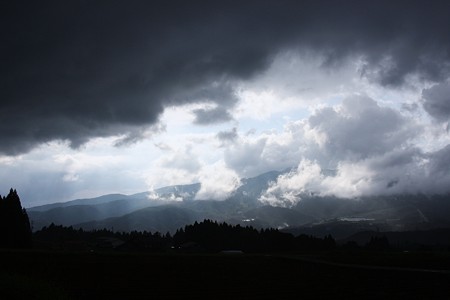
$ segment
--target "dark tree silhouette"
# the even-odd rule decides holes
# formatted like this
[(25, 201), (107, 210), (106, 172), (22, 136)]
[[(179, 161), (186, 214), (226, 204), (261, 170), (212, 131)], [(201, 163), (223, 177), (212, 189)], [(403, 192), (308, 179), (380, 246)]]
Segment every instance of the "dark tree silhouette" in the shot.
[[(107, 229), (88, 231), (84, 231), (82, 228), (76, 229), (71, 226), (67, 227), (60, 225), (56, 225), (52, 223), (48, 227), (44, 227), (40, 230), (34, 233), (35, 246), (40, 247), (58, 249), (63, 249), (70, 248), (72, 244), (79, 242), (85, 243), (87, 247), (92, 249), (100, 248), (103, 250), (113, 249), (117, 250), (130, 251), (163, 252), (171, 248), (172, 239), (169, 233), (163, 236), (158, 232), (153, 233), (145, 231), (141, 232), (136, 231), (128, 232), (114, 232)], [(123, 242), (120, 246), (116, 247), (108, 243), (108, 241), (114, 240)]]
[(248, 253), (257, 252), (267, 252), (286, 251), (293, 250), (294, 242), (294, 237), (290, 234), (281, 232), (275, 229), (267, 229), (259, 231), (249, 226), (244, 227), (240, 225), (233, 226), (226, 223), (218, 223), (215, 221), (205, 220), (201, 223), (196, 222), (192, 225), (185, 226), (184, 230), (180, 228), (173, 237), (175, 247), (181, 247), (185, 244), (195, 243), (208, 252), (217, 252), (223, 250), (241, 250)]
[[(250, 226), (232, 225), (210, 220), (205, 220), (178, 229), (172, 237), (170, 233), (163, 235), (158, 232), (153, 233), (145, 231), (141, 232), (136, 231), (128, 232), (114, 232), (107, 229), (88, 231), (52, 224), (34, 233), (35, 245), (43, 247), (51, 247), (55, 249), (65, 249), (78, 242), (82, 242), (92, 250), (96, 249), (103, 250), (111, 249), (129, 252), (170, 252), (199, 253), (203, 252), (212, 253), (230, 250), (241, 251), (245, 253), (264, 253), (326, 251), (336, 249), (336, 244), (333, 238), (329, 235), (324, 238), (302, 235), (295, 237), (289, 233), (284, 233), (272, 228), (258, 230)], [(110, 237), (123, 242), (118, 248), (103, 243), (99, 244), (100, 240), (111, 240)]]
[(318, 237), (310, 236), (302, 234), (296, 237), (295, 240), (296, 245), (296, 249), (302, 251), (325, 251), (332, 250), (336, 248), (336, 243), (332, 236), (330, 235), (325, 236), (323, 239)]
[(30, 222), (26, 210), (22, 206), (16, 190), (11, 189), (9, 193), (6, 197), (0, 197), (0, 247), (7, 248), (27, 248), (31, 247), (32, 236)]
[(372, 236), (370, 240), (366, 245), (366, 248), (370, 250), (382, 251), (383, 250), (388, 250), (390, 249), (390, 245), (388, 240), (386, 236)]

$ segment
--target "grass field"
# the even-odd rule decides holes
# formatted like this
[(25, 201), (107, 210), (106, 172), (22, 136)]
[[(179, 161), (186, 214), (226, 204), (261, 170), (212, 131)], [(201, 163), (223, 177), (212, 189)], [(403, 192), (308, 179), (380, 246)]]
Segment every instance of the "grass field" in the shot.
[(0, 287), (1, 299), (191, 299), (450, 299), (450, 275), (446, 274), (404, 271), (376, 270), (335, 266), (305, 261), (288, 257), (257, 255), (169, 255), (97, 253), (80, 253), (21, 251), (1, 251), (0, 256)]

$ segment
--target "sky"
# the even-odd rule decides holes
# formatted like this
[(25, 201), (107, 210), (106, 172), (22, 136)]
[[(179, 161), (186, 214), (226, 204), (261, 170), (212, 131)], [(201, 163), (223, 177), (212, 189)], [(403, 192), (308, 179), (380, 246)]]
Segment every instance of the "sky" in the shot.
[(2, 1), (0, 12), (0, 193), (4, 195), (12, 187), (17, 189), (25, 207), (111, 193), (132, 194), (174, 184), (202, 183), (197, 199), (225, 200), (240, 184), (240, 179), (275, 170), (290, 170), (269, 187), (259, 200), (275, 206), (298, 202), (298, 194), (305, 191), (348, 198), (405, 193), (441, 194), (450, 192), (450, 1), (84, 1), (18, 1)]

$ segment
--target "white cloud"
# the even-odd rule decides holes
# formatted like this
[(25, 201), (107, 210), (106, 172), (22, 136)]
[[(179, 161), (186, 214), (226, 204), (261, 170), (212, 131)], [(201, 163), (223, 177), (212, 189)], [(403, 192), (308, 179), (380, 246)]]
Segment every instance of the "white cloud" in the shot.
[[(392, 108), (380, 106), (377, 102), (367, 97), (355, 96), (346, 99), (338, 106), (321, 108), (306, 120), (293, 123), (285, 128), (297, 128), (298, 135), (290, 135), (291, 139), (283, 138), (288, 130), (278, 135), (279, 139), (286, 142), (285, 148), (297, 149), (299, 165), (296, 169), (278, 178), (261, 197), (260, 201), (280, 206), (291, 206), (301, 200), (302, 193), (313, 193), (321, 195), (332, 195), (345, 198), (351, 198), (367, 195), (398, 194), (405, 193), (444, 193), (450, 191), (449, 181), (450, 173), (447, 167), (450, 146), (426, 152), (417, 146), (427, 132), (422, 130), (423, 123), (404, 116), (398, 111)], [(271, 150), (272, 145), (266, 143), (260, 153)], [(334, 172), (326, 172), (331, 168)], [(277, 140), (276, 134), (272, 139)]]
[(150, 188), (148, 191), (148, 199), (152, 200), (153, 201), (161, 201), (161, 205), (164, 202), (180, 202), (184, 200), (182, 195), (175, 195), (175, 193), (170, 193), (166, 195), (161, 195), (155, 191), (156, 190), (152, 187), (150, 187)]
[(318, 189), (317, 184), (320, 184), (322, 176), (321, 169), (317, 163), (307, 160), (302, 160), (296, 170), (279, 176), (276, 182), (272, 183), (264, 194), (260, 197), (260, 201), (271, 205), (289, 207), (293, 205), (298, 201), (300, 193), (308, 191), (312, 192)]
[(201, 187), (199, 191), (194, 198), (197, 200), (224, 200), (241, 185), (239, 177), (236, 172), (226, 167), (223, 162), (218, 162), (212, 165), (205, 166), (203, 170), (199, 173), (199, 182), (201, 183)]

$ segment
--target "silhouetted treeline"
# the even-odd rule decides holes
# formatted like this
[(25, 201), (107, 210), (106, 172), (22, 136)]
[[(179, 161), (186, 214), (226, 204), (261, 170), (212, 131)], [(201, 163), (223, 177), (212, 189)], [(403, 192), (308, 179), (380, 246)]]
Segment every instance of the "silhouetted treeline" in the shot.
[(390, 244), (386, 236), (382, 236), (378, 237), (376, 236), (372, 236), (370, 240), (366, 245), (365, 247), (370, 250), (380, 251), (385, 250), (389, 250), (390, 248)]
[(11, 189), (9, 193), (6, 197), (0, 197), (0, 247), (5, 248), (27, 248), (31, 247), (32, 236), (30, 222), (26, 210), (22, 206), (16, 190)]
[(43, 247), (64, 250), (89, 250), (100, 249), (105, 250), (110, 249), (136, 251), (163, 252), (172, 246), (172, 238), (170, 234), (162, 235), (159, 232), (153, 233), (145, 231), (141, 232), (136, 231), (128, 232), (115, 232), (106, 229), (89, 231), (85, 231), (82, 229), (76, 229), (71, 226), (67, 227), (59, 225), (52, 224), (47, 227), (44, 227), (33, 234), (35, 242), (39, 247)]
[(197, 222), (178, 230), (172, 237), (169, 233), (165, 234), (146, 232), (113, 232), (107, 229), (102, 230), (86, 231), (70, 227), (58, 226), (53, 224), (34, 233), (34, 238), (37, 244), (60, 249), (78, 250), (111, 249), (126, 251), (136, 251), (159, 252), (169, 251), (186, 252), (205, 252), (214, 253), (229, 250), (235, 250), (247, 253), (306, 251), (314, 251), (329, 250), (335, 248), (335, 240), (330, 236), (323, 239), (304, 235), (296, 237), (288, 233), (283, 233), (275, 229), (262, 229), (258, 231), (252, 227), (235, 226), (208, 220), (199, 223)]
[(240, 250), (247, 253), (258, 252), (278, 252), (302, 250), (328, 250), (335, 247), (335, 242), (330, 235), (324, 239), (304, 235), (295, 238), (292, 234), (280, 232), (276, 229), (262, 229), (259, 231), (250, 226), (244, 227), (238, 225), (234, 226), (224, 223), (219, 223), (214, 221), (206, 220), (200, 223), (195, 223), (177, 231), (173, 238), (175, 247), (183, 249), (185, 247), (195, 247), (195, 245), (209, 252), (215, 252), (223, 250)]
[[(419, 235), (446, 234), (450, 229), (434, 230), (429, 232), (389, 232), (385, 233), (373, 232), (363, 232), (353, 239), (349, 239), (338, 246), (331, 234), (321, 238), (303, 234), (296, 237), (289, 233), (285, 233), (275, 229), (262, 229), (258, 230), (250, 226), (232, 225), (209, 220), (205, 220), (178, 229), (174, 235), (146, 232), (148, 231), (114, 232), (108, 229), (88, 231), (53, 224), (38, 231), (33, 234), (35, 248), (50, 248), (64, 250), (107, 250), (157, 252), (165, 252), (172, 251), (190, 253), (216, 253), (221, 251), (234, 250), (249, 253), (288, 252), (308, 252), (327, 251), (335, 249), (352, 252), (367, 251), (375, 252), (413, 250), (450, 250), (448, 244), (431, 244), (408, 242), (409, 238), (403, 241), (391, 239), (393, 234), (409, 237), (412, 234)], [(361, 240), (360, 236), (368, 238)], [(430, 241), (434, 241), (433, 236)]]
[(197, 246), (209, 252), (217, 252), (223, 250), (240, 250), (246, 252), (264, 252), (285, 251), (292, 250), (295, 245), (295, 238), (290, 234), (280, 232), (274, 229), (263, 229), (259, 231), (251, 227), (243, 227), (239, 225), (234, 226), (224, 223), (219, 223), (208, 220), (198, 223), (196, 222), (192, 225), (184, 226), (186, 228), (177, 230), (173, 238), (175, 247), (183, 249), (192, 246)]

